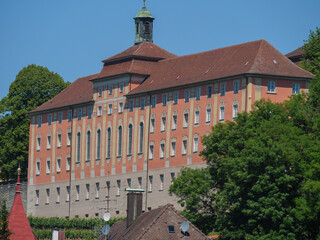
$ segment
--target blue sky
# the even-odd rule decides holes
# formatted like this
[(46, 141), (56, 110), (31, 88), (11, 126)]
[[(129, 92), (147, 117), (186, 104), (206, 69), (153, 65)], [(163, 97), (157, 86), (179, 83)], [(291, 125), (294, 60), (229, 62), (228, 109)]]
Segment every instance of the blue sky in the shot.
[[(39, 0), (0, 0), (0, 74), (1, 78), (0, 99), (7, 95), (10, 84), (22, 68), (30, 64), (35, 64), (45, 66), (50, 70), (58, 73), (67, 81), (71, 82), (80, 77), (100, 72), (102, 65), (102, 60), (124, 50), (133, 45), (134, 37), (134, 23), (133, 18), (143, 5), (142, 0)], [(316, 26), (320, 27), (320, 0), (199, 0), (195, 1), (187, 0), (146, 0), (146, 7), (155, 16), (154, 33), (154, 43), (178, 55), (184, 55), (218, 48), (260, 39), (265, 39), (284, 54), (290, 52), (303, 45), (303, 40), (307, 40), (310, 30), (315, 30)]]

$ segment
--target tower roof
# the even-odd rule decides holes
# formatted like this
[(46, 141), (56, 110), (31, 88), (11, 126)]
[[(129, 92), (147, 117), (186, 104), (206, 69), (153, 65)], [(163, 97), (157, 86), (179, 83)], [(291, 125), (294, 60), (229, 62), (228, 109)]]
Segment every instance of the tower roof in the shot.
[(10, 213), (8, 219), (9, 225), (9, 229), (12, 233), (9, 238), (11, 239), (18, 240), (33, 240), (37, 239), (34, 235), (32, 231), (28, 220), (24, 209), (21, 197), (20, 180), (20, 169), (19, 167), (18, 174), (18, 179), (17, 183), (16, 192), (13, 204), (11, 208)]
[(141, 11), (138, 12), (134, 19), (139, 18), (150, 18), (154, 19), (151, 13), (146, 9), (145, 4), (145, 0), (144, 1), (144, 5)]

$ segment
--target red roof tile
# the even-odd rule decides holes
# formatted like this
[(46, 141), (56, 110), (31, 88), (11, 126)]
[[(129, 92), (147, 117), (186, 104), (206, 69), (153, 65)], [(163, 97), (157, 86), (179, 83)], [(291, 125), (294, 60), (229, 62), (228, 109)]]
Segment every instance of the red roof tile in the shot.
[(37, 239), (34, 235), (32, 231), (28, 220), (24, 209), (21, 197), (20, 186), (20, 174), (19, 172), (18, 178), (16, 192), (13, 204), (10, 211), (8, 219), (9, 225), (9, 229), (12, 233), (9, 238), (9, 239), (20, 240), (33, 240)]
[(293, 58), (300, 57), (304, 54), (303, 49), (303, 47), (299, 47), (299, 48), (285, 55), (289, 58)]
[(122, 52), (104, 60), (102, 61), (106, 63), (111, 62), (115, 60), (123, 59), (137, 57), (144, 57), (158, 59), (158, 60), (163, 59), (170, 58), (178, 56), (172, 53), (171, 53), (155, 44), (151, 43), (144, 42), (138, 45), (135, 45), (129, 48)]
[(183, 85), (206, 81), (244, 74), (259, 74), (266, 75), (287, 76), (305, 78), (314, 78), (312, 74), (298, 67), (265, 40), (257, 40), (259, 41), (250, 42), (210, 51), (168, 59), (159, 61), (153, 69), (149, 78), (138, 87), (131, 91), (128, 95), (132, 95), (152, 91), (175, 87)]
[[(157, 239), (166, 240), (179, 239), (183, 238), (180, 228), (182, 222), (187, 221), (187, 219), (180, 214), (170, 203), (166, 205), (152, 210), (144, 213), (140, 216), (128, 227), (126, 225), (126, 219), (116, 223), (112, 226), (110, 232), (108, 236), (114, 240), (126, 239), (143, 240), (147, 239), (150, 240), (159, 240)], [(193, 240), (210, 239), (191, 223), (190, 222), (190, 227), (188, 231), (189, 234), (188, 239)], [(169, 234), (168, 227), (169, 225), (174, 226), (175, 232)]]
[(94, 79), (99, 74), (95, 74), (93, 75), (92, 75), (80, 78), (75, 81), (65, 89), (59, 94), (50, 100), (40, 106), (34, 110), (29, 113), (32, 113), (52, 109), (66, 107), (66, 106), (79, 104), (92, 101), (93, 99), (93, 84), (90, 80)]

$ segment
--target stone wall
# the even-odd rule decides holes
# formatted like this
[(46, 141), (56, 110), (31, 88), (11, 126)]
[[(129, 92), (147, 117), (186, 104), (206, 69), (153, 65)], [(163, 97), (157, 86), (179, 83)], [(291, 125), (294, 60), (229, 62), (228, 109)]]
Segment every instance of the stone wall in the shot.
[[(16, 181), (12, 181), (8, 182), (0, 182), (0, 199), (5, 199), (7, 204), (7, 209), (10, 210), (13, 203), (16, 191)], [(28, 189), (27, 183), (27, 179), (23, 179), (22, 181), (21, 179), (21, 193), (23, 204), (25, 210), (26, 212), (27, 206), (27, 187)]]

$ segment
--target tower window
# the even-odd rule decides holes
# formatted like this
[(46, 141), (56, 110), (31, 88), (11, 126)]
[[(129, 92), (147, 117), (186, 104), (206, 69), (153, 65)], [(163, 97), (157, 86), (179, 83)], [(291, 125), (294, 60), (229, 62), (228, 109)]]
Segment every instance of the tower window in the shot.
[(136, 24), (136, 34), (138, 34), (139, 30), (139, 24)]
[(146, 34), (150, 34), (150, 24), (151, 23), (147, 22), (145, 24), (145, 32)]

